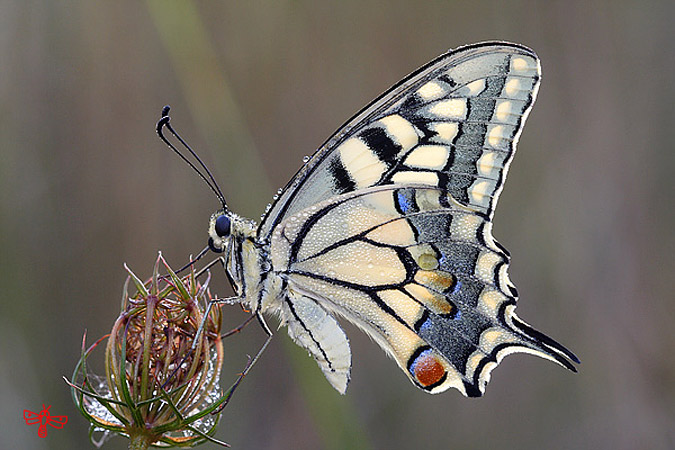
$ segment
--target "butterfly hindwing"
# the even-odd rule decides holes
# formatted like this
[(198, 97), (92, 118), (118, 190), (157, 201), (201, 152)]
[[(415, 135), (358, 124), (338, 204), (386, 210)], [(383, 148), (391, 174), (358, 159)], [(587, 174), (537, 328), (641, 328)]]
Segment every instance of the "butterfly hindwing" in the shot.
[(491, 371), (507, 352), (520, 351), (535, 353), (568, 366), (564, 351), (540, 341), (536, 335), (514, 325), (516, 293), (507, 276), (508, 257), (492, 238), (487, 217), (458, 203), (443, 189), (390, 185), (365, 189), (335, 197), (289, 218), (278, 227), (272, 239), (273, 265), (281, 270), (291, 290), (298, 289), (318, 300), (316, 304), (347, 318), (372, 336), (396, 361), (409, 378), (420, 387), (434, 393), (455, 387), (466, 395), (482, 395)]

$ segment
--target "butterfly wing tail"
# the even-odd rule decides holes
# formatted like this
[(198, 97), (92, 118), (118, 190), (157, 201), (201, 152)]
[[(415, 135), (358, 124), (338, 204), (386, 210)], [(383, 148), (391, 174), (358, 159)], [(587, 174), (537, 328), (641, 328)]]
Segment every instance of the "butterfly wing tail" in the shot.
[(580, 364), (579, 358), (572, 352), (564, 346), (548, 336), (532, 327), (513, 314), (511, 318), (511, 323), (525, 338), (528, 347), (535, 351), (537, 355), (553, 361), (557, 363), (571, 371), (576, 373), (577, 369), (573, 363)]
[[(578, 372), (574, 364), (580, 362), (576, 355), (558, 342), (524, 322), (511, 312), (506, 314), (500, 326), (493, 326), (483, 330), (478, 338), (473, 341), (477, 343), (472, 351), (465, 354), (464, 373), (469, 382), (464, 385), (464, 394), (470, 397), (479, 397), (483, 395), (486, 387), (491, 378), (491, 373), (507, 355), (518, 353), (528, 353), (554, 362), (573, 372)], [(427, 335), (427, 339), (443, 350), (443, 346)], [(445, 357), (452, 360), (455, 354), (442, 351)], [(471, 333), (467, 333), (464, 338), (471, 340)]]

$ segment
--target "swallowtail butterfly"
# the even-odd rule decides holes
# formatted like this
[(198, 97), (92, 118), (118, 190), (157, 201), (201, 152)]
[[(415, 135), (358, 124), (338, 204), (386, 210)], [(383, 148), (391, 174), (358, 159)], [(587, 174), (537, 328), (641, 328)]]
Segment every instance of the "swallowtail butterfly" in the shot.
[(212, 187), (224, 206), (210, 217), (209, 248), (223, 254), (223, 262), (239, 302), (251, 308), (268, 331), (261, 314), (277, 313), (292, 339), (312, 355), (333, 387), (344, 394), (350, 378), (351, 358), (350, 343), (335, 317), (343, 317), (365, 331), (391, 356), (414, 385), (433, 394), (454, 387), (467, 396), (482, 396), (492, 371), (506, 355), (520, 351), (549, 359), (575, 372), (576, 356), (557, 342), (526, 324), (514, 314), (518, 293), (508, 276), (509, 252), (492, 237), (492, 217), (523, 126), (536, 97), (540, 79), (540, 63), (535, 53), (523, 46), (506, 43), (482, 43), (456, 49), (438, 57), (400, 81), (349, 120), (308, 159), (267, 210), (259, 225), (230, 211), (209, 172)]

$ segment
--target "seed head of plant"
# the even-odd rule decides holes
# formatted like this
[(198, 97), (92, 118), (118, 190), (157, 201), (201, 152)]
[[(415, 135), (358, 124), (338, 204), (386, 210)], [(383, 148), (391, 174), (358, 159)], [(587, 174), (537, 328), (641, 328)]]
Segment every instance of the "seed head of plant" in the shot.
[[(104, 431), (104, 439), (113, 434), (127, 436), (130, 440), (130, 448), (141, 449), (151, 445), (159, 447), (192, 446), (208, 441), (228, 445), (213, 438), (222, 408), (228, 401), (241, 378), (224, 394), (218, 383), (223, 362), (223, 347), (220, 332), (222, 318), (220, 308), (207, 308), (213, 299), (209, 290), (209, 273), (201, 283), (192, 267), (188, 275), (179, 278), (159, 253), (152, 277), (143, 283), (125, 264), (129, 276), (125, 285), (120, 313), (109, 335), (103, 337), (86, 349), (83, 341), (82, 355), (73, 375), (72, 391), (74, 400), (80, 411), (91, 424), (92, 443), (94, 431)], [(88, 373), (87, 358), (106, 338), (105, 363), (105, 378)], [(136, 293), (129, 295), (128, 290), (130, 284), (135, 285)], [(160, 269), (167, 271), (168, 275), (160, 277)]]

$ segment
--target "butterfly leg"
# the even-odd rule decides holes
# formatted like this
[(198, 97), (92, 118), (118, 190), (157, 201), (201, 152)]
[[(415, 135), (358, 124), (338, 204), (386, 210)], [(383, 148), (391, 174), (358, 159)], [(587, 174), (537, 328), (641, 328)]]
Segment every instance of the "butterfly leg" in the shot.
[(225, 333), (221, 335), (221, 339), (223, 339), (240, 332), (252, 321), (256, 318), (256, 315), (251, 315), (243, 322), (238, 326)]
[[(218, 299), (214, 299), (207, 304), (205, 313), (193, 340), (192, 345), (187, 354), (182, 358), (181, 362), (177, 367), (174, 372), (169, 378), (170, 379), (182, 365), (193, 353), (198, 345), (200, 336), (203, 332), (208, 317), (214, 305), (219, 304), (236, 304), (241, 302), (240, 297), (229, 297), (231, 298)], [(247, 324), (252, 319), (249, 319), (235, 329), (237, 331), (226, 333), (226, 337), (237, 332)]]
[[(194, 276), (198, 278), (209, 270), (215, 265), (219, 263), (222, 265), (224, 270), (226, 269), (226, 262), (225, 257), (221, 256), (216, 258), (210, 262), (204, 267), (198, 271)], [(188, 266), (195, 263), (197, 260), (196, 258), (190, 262)]]
[[(231, 297), (219, 299), (215, 299), (211, 301), (207, 304), (205, 312), (196, 334), (193, 342), (191, 350), (194, 351), (199, 341), (199, 338), (203, 332), (207, 319), (214, 305), (221, 305), (225, 304), (230, 305), (237, 304), (241, 303), (242, 298), (235, 296)], [(252, 316), (243, 323), (223, 336), (224, 337), (234, 334), (240, 331), (256, 316)]]
[[(268, 328), (267, 328), (268, 336), (266, 340), (253, 358), (249, 357), (248, 363), (240, 374), (235, 382), (230, 389), (223, 403), (214, 411), (211, 414), (215, 415), (221, 412), (226, 407), (235, 391), (241, 382), (258, 360), (259, 358), (265, 350), (272, 338), (272, 335)], [(242, 324), (242, 328), (252, 320), (257, 315), (253, 315)], [(268, 326), (265, 323), (264, 328)]]
[[(185, 270), (193, 265), (203, 257), (210, 249), (207, 245), (203, 250), (201, 250), (199, 254), (188, 262), (188, 263), (179, 269), (175, 271), (176, 275), (181, 273)], [(211, 263), (206, 267), (209, 267), (215, 263), (215, 261)]]
[(250, 318), (243, 324), (244, 326), (250, 322), (253, 317), (257, 318), (261, 326), (267, 335), (267, 337), (265, 341), (257, 353), (248, 366), (243, 374), (245, 376), (253, 365), (254, 365), (267, 347), (273, 336), (273, 334), (269, 328), (260, 312), (258, 312)]
[[(208, 303), (203, 317), (193, 342), (192, 349), (194, 351), (200, 336), (203, 331), (207, 319), (214, 305), (233, 304), (241, 304), (242, 299), (238, 296), (233, 296), (233, 297), (214, 299)], [(201, 269), (195, 274), (195, 278), (197, 278), (208, 272), (213, 266), (219, 263), (225, 268), (226, 261), (224, 257), (218, 257)], [(231, 335), (239, 331), (251, 320), (247, 320), (244, 324), (240, 325)], [(230, 335), (228, 332), (226, 335)]]

